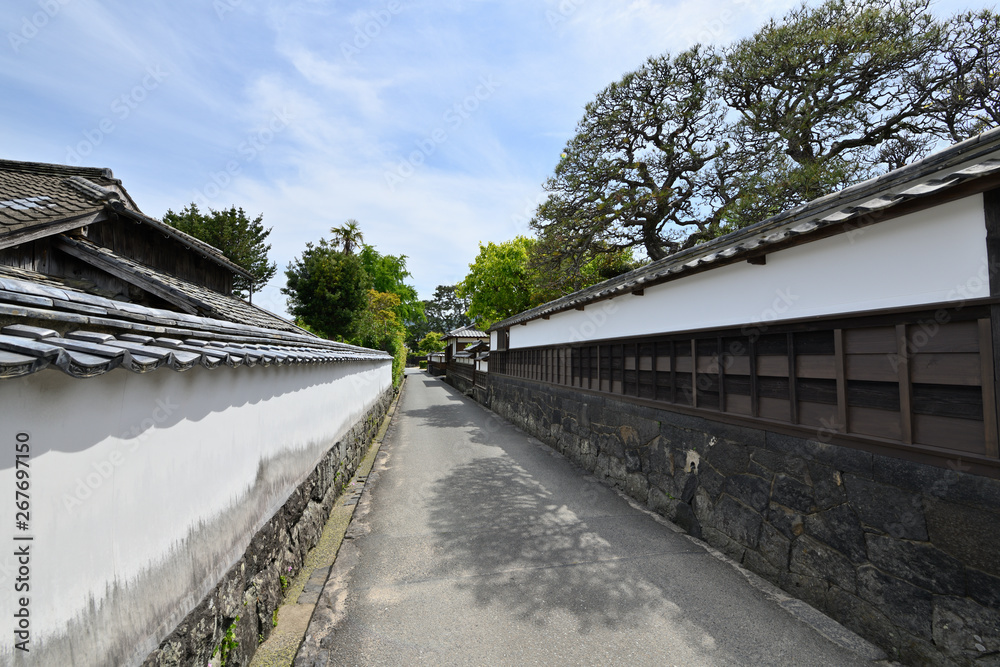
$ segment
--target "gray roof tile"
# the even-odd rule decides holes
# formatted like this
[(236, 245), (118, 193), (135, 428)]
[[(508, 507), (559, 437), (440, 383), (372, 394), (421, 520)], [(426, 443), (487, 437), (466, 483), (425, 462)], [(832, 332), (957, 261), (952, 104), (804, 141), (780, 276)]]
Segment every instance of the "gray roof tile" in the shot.
[[(77, 378), (93, 377), (120, 367), (136, 373), (145, 373), (161, 368), (183, 371), (199, 366), (207, 368), (281, 365), (391, 360), (386, 353), (321, 339), (296, 329), (291, 331), (196, 316), (184, 316), (185, 327), (147, 325), (150, 320), (166, 321), (177, 315), (167, 311), (107, 300), (107, 308), (88, 304), (92, 308), (117, 317), (106, 317), (79, 313), (66, 304), (80, 305), (82, 293), (10, 278), (4, 280), (5, 290), (0, 291), (0, 322), (14, 322), (0, 329), (0, 379), (20, 377), (51, 366)], [(65, 297), (52, 299), (49, 307), (22, 306), (17, 300), (40, 290)]]

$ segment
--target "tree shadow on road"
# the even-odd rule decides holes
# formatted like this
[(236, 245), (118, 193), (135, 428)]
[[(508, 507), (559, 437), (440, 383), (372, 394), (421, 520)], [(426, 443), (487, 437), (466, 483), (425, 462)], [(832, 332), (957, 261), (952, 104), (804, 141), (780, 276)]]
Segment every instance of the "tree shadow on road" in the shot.
[(628, 559), (622, 559), (622, 552), (579, 519), (568, 507), (555, 505), (550, 494), (513, 461), (503, 456), (479, 458), (459, 467), (437, 484), (430, 505), (430, 520), (442, 553), (446, 554), (438, 567), (443, 576), (457, 577), (458, 589), (471, 592), (478, 605), (499, 603), (508, 606), (520, 620), (545, 625), (554, 612), (566, 612), (576, 619), (578, 632), (586, 633), (596, 626), (617, 629), (634, 627), (651, 614), (671, 613), (671, 606), (657, 588), (628, 572)]

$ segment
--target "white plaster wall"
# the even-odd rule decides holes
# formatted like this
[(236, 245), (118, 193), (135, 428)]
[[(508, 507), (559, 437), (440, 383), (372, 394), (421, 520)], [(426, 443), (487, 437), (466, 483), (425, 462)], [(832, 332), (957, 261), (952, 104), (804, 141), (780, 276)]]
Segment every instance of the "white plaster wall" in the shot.
[(645, 289), (645, 296), (627, 295), (589, 305), (582, 311), (568, 311), (510, 328), (510, 348), (519, 348), (591, 340), (773, 322), (803, 317), (838, 314), (892, 307), (956, 302), (990, 295), (985, 240), (984, 204), (982, 195), (975, 195), (955, 202), (767, 255), (767, 265), (757, 266), (743, 262), (711, 270)]
[[(52, 369), (22, 378), (0, 381), (0, 493), (9, 500), (0, 504), (1, 535), (14, 533), (14, 440), (19, 431), (31, 434), (31, 582), (30, 601), (33, 645), (66, 632), (70, 620), (86, 621), (89, 603), (100, 607), (110, 589), (131, 584), (171, 562), (166, 572), (184, 572), (184, 539), (242, 507), (242, 522), (212, 537), (222, 561), (215, 570), (223, 572), (241, 556), (254, 531), (266, 522), (317, 464), (327, 450), (357, 422), (391, 384), (389, 361), (275, 368), (195, 369), (182, 373), (164, 369), (143, 376), (120, 370), (86, 380), (73, 379)], [(214, 585), (211, 574), (205, 574), (201, 590), (192, 590), (191, 581), (159, 581), (160, 599), (136, 600), (134, 614), (161, 604), (189, 607), (180, 618)], [(12, 649), (13, 581), (16, 571), (10, 537), (0, 552), (0, 615), (11, 627), (0, 633), (0, 658)], [(279, 484), (260, 485), (261, 471)], [(247, 518), (246, 505), (261, 508)]]

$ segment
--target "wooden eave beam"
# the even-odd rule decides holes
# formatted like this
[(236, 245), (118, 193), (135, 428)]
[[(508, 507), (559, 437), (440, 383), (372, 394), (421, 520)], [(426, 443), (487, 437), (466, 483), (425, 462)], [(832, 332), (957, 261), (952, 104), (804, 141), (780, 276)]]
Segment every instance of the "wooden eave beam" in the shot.
[(187, 314), (200, 315), (196, 306), (202, 305), (187, 297), (165, 287), (113, 262), (80, 249), (62, 238), (56, 238), (56, 245), (62, 251), (88, 264), (152, 294), (172, 304)]
[(107, 211), (102, 210), (62, 220), (40, 226), (33, 226), (22, 231), (10, 233), (0, 238), (0, 250), (43, 238), (80, 228), (108, 219)]

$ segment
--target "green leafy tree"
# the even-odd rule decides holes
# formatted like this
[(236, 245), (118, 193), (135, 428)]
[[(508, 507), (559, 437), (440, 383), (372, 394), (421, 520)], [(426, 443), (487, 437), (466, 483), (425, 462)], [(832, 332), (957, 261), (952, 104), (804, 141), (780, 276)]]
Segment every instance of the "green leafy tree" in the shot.
[(470, 304), (467, 315), (484, 327), (525, 310), (537, 304), (533, 297), (534, 289), (533, 275), (529, 263), (529, 256), (536, 242), (529, 238), (519, 236), (512, 240), (497, 244), (491, 242), (485, 245), (479, 244), (480, 251), (470, 268), (470, 273), (456, 287), (456, 295), (460, 298), (468, 298)]
[(372, 284), (359, 256), (339, 251), (325, 239), (321, 239), (318, 244), (307, 243), (305, 251), (288, 265), (286, 272), (287, 284), (281, 291), (287, 296), (289, 312), (313, 331), (329, 339), (349, 340), (357, 334), (356, 318), (368, 305), (367, 291)]
[(400, 383), (405, 366), (407, 352), (405, 341), (405, 329), (396, 312), (400, 304), (400, 299), (396, 294), (369, 289), (366, 295), (365, 307), (358, 312), (354, 322), (356, 337), (355, 342), (365, 347), (386, 351), (393, 356), (393, 374), (394, 384)]
[(169, 209), (163, 216), (163, 222), (218, 249), (231, 261), (245, 270), (252, 276), (251, 280), (234, 275), (233, 294), (245, 299), (253, 290), (266, 284), (276, 273), (276, 264), (267, 259), (271, 246), (265, 242), (272, 229), (263, 227), (261, 214), (251, 220), (246, 215), (243, 209), (234, 207), (219, 211), (209, 209), (208, 213), (202, 213), (194, 202), (177, 213)]
[(425, 355), (437, 352), (443, 352), (446, 346), (443, 340), (444, 334), (437, 332), (431, 332), (422, 338), (418, 345), (418, 350)]
[(470, 305), (468, 299), (458, 296), (456, 286), (450, 285), (440, 285), (436, 287), (432, 300), (424, 301), (424, 310), (430, 331), (435, 331), (447, 333), (456, 329), (472, 325), (472, 321), (466, 314)]
[(394, 294), (400, 300), (394, 311), (402, 323), (417, 322), (424, 319), (424, 307), (415, 288), (405, 282), (412, 275), (406, 268), (407, 257), (403, 255), (396, 256), (380, 253), (371, 245), (362, 245), (360, 256), (362, 263), (372, 282), (374, 290)]
[(659, 259), (678, 249), (689, 238), (711, 238), (717, 231), (722, 218), (712, 212), (718, 177), (709, 167), (727, 146), (719, 141), (724, 119), (712, 87), (719, 67), (719, 58), (695, 48), (675, 56), (652, 57), (640, 68), (604, 89), (586, 108), (575, 137), (569, 142), (552, 178), (544, 185), (551, 195), (541, 205), (532, 224), (546, 248), (555, 251), (554, 264), (577, 274), (592, 259), (595, 248), (614, 253), (640, 245), (650, 259)]

